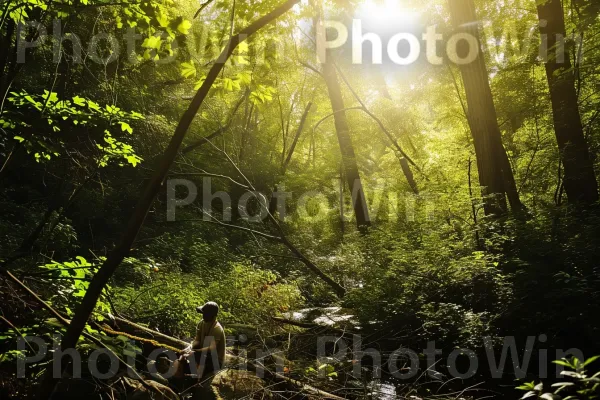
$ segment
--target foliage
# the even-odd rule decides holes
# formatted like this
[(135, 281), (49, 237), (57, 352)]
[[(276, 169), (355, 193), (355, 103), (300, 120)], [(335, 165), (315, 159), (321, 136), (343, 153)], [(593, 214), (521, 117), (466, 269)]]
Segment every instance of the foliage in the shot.
[(552, 388), (550, 392), (545, 391), (543, 383), (527, 382), (517, 387), (517, 389), (528, 391), (520, 399), (535, 398), (552, 400), (589, 399), (593, 399), (598, 398), (600, 391), (600, 371), (592, 376), (587, 376), (585, 367), (600, 357), (600, 356), (595, 356), (582, 361), (575, 357), (568, 359), (555, 360), (553, 363), (569, 368), (560, 372), (562, 376), (572, 379), (569, 381), (558, 382), (551, 385)]
[(270, 317), (300, 306), (302, 302), (300, 294), (294, 283), (276, 282), (277, 276), (271, 272), (260, 270), (243, 263), (235, 263), (219, 275), (218, 279), (200, 279), (193, 274), (181, 274), (169, 272), (154, 271), (152, 265), (148, 269), (151, 275), (144, 284), (140, 279), (133, 280), (139, 285), (120, 288), (115, 298), (116, 307), (134, 320), (146, 323), (152, 327), (171, 334), (192, 337), (200, 317), (194, 309), (208, 300), (217, 301), (221, 308), (220, 318), (226, 328), (228, 322), (240, 322), (259, 325), (270, 322)]
[[(104, 130), (104, 141), (107, 145), (96, 143), (97, 148), (103, 153), (98, 163), (104, 168), (112, 158), (123, 159), (135, 167), (142, 159), (134, 153), (131, 145), (122, 142), (113, 137), (109, 129), (120, 128), (119, 132), (134, 133), (129, 121), (143, 119), (142, 115), (136, 112), (124, 112), (119, 107), (108, 105), (103, 107), (91, 100), (76, 96), (69, 100), (60, 100), (55, 92), (49, 92), (45, 90), (43, 95), (32, 95), (23, 90), (19, 93), (11, 92), (8, 101), (13, 104), (14, 109), (6, 109), (5, 114), (0, 114), (0, 123), (4, 129), (20, 133), (26, 137), (16, 135), (14, 139), (25, 145), (28, 153), (33, 153), (37, 163), (44, 159), (50, 160), (52, 156), (58, 156), (61, 149), (65, 147), (65, 140), (56, 134), (62, 130), (61, 125), (68, 124), (80, 126), (82, 130), (104, 126), (108, 128)], [(41, 134), (36, 131), (45, 129), (40, 126), (45, 119), (51, 134), (47, 135)], [(27, 114), (27, 120), (20, 117)]]
[(302, 298), (294, 282), (281, 281), (279, 277), (271, 271), (259, 269), (247, 263), (236, 263), (224, 277), (209, 284), (207, 288), (207, 298), (216, 299), (224, 308), (223, 318), (230, 321), (241, 322), (259, 325), (268, 321), (271, 316), (275, 316), (286, 311), (299, 308), (302, 304)]

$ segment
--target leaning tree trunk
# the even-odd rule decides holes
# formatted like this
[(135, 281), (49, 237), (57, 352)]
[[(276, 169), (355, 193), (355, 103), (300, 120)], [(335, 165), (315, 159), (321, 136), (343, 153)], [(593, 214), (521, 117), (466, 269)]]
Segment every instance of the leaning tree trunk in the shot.
[(348, 186), (350, 190), (357, 227), (363, 233), (370, 224), (367, 202), (362, 185), (353, 144), (351, 139), (349, 126), (345, 112), (345, 108), (341, 90), (336, 71), (330, 53), (325, 61), (322, 65), (322, 72), (328, 91), (333, 113), (335, 127), (341, 152), (344, 172)]
[[(459, 63), (462, 78), (465, 90), (468, 110), (467, 116), (474, 143), (477, 161), (479, 181), (484, 197), (484, 210), (487, 215), (500, 215), (507, 212), (506, 197), (513, 211), (518, 212), (523, 208), (519, 198), (512, 170), (505, 150), (502, 144), (501, 136), (484, 58), (481, 49), (479, 26), (476, 16), (473, 0), (449, 0), (450, 12), (455, 29), (477, 39), (477, 48), (469, 51), (479, 51), (475, 61), (468, 63)], [(460, 46), (458, 50), (459, 55), (463, 55)], [(458, 43), (464, 44), (465, 40)]]
[(565, 41), (566, 30), (561, 0), (547, 0), (538, 4), (537, 9), (540, 22), (540, 32), (547, 41), (547, 59), (545, 66), (552, 106), (555, 133), (564, 169), (564, 186), (569, 202), (579, 202), (590, 203), (598, 200), (598, 187), (592, 163), (585, 138), (578, 106), (577, 95), (575, 87), (575, 79)]

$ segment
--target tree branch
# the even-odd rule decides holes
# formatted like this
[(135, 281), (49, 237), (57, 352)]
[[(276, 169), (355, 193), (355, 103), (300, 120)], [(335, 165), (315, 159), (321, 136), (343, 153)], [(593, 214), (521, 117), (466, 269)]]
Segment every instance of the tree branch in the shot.
[[(288, 240), (282, 227), (269, 210), (268, 206), (259, 201), (259, 203), (266, 211), (269, 220), (277, 230), (279, 233), (281, 241), (291, 252), (313, 272), (329, 285), (333, 289), (337, 296), (342, 297), (346, 294), (346, 289), (323, 271), (311, 261), (294, 245)], [(252, 183), (243, 173), (237, 165), (225, 151), (217, 147), (212, 142), (208, 142), (214, 149), (223, 154), (238, 173), (252, 190), (254, 194), (256, 190)]]
[(236, 185), (245, 189), (250, 189), (249, 187), (241, 183), (226, 175), (216, 174), (205, 172), (191, 172), (187, 173), (174, 173), (169, 175), (176, 176), (205, 176), (210, 177), (221, 178), (229, 181)]
[(177, 221), (179, 222), (202, 222), (209, 223), (221, 226), (227, 228), (239, 230), (257, 235), (268, 239), (277, 242), (282, 242), (282, 239), (279, 237), (267, 234), (260, 231), (255, 230), (237, 225), (229, 224), (219, 221), (212, 216), (205, 212), (203, 213), (210, 216), (211, 220), (199, 219), (187, 219)]
[(355, 98), (361, 106), (359, 109), (361, 109), (371, 117), (377, 123), (381, 130), (386, 136), (394, 146), (395, 149), (412, 165), (421, 173), (423, 173), (418, 166), (404, 151), (400, 146), (397, 141), (384, 125), (383, 122), (368, 109), (365, 104), (354, 90), (337, 64), (334, 64), (340, 76)]

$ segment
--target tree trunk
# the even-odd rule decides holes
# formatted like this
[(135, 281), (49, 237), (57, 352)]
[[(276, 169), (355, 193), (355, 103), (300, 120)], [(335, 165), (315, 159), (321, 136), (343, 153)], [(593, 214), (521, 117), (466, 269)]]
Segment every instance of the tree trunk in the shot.
[(418, 187), (415, 180), (414, 181), (414, 176), (411, 170), (407, 160), (405, 157), (400, 157), (399, 160), (403, 173), (406, 178), (408, 183), (412, 190), (415, 195), (418, 195), (419, 193)]
[(5, 36), (0, 36), (0, 44), (1, 42), (0, 51), (0, 94), (3, 98), (7, 90), (11, 78), (9, 72), (12, 68), (12, 63), (11, 56), (13, 35), (15, 31), (15, 25), (12, 19), (8, 16), (6, 32)]
[[(472, 62), (459, 64), (466, 95), (468, 111), (467, 117), (474, 143), (477, 161), (479, 181), (484, 199), (484, 210), (487, 215), (501, 215), (507, 212), (506, 197), (513, 211), (518, 212), (523, 208), (519, 198), (512, 170), (505, 150), (503, 146), (484, 58), (481, 51), (479, 25), (476, 15), (473, 0), (449, 0), (450, 11), (453, 23), (456, 30), (467, 34), (477, 39), (477, 49), (469, 49), (469, 51), (479, 51), (476, 59)], [(459, 47), (457, 51), (462, 58), (466, 55), (463, 48)], [(458, 44), (465, 44), (464, 40)]]
[[(308, 102), (303, 113), (299, 124), (293, 139), (293, 141), (283, 162), (281, 168), (281, 176), (283, 177), (285, 173), (293, 155), (296, 146), (303, 129), (309, 112), (313, 102)], [(277, 210), (277, 199), (275, 196), (271, 196), (268, 210), (273, 216)], [(273, 192), (277, 192), (277, 187), (273, 188)]]
[(598, 200), (598, 187), (592, 163), (584, 135), (579, 109), (572, 66), (566, 46), (565, 38), (566, 32), (563, 11), (560, 0), (548, 0), (538, 4), (537, 9), (540, 22), (540, 32), (547, 43), (546, 49), (548, 53), (545, 67), (549, 88), (552, 106), (555, 133), (564, 168), (564, 186), (569, 202), (573, 203), (578, 202), (591, 203)]
[(327, 87), (332, 108), (335, 126), (342, 157), (342, 161), (347, 184), (350, 190), (357, 227), (363, 233), (370, 224), (367, 204), (358, 168), (354, 149), (350, 135), (350, 131), (346, 115), (344, 110), (345, 108), (341, 90), (336, 71), (330, 55), (328, 55), (326, 61), (322, 65), (322, 73)]

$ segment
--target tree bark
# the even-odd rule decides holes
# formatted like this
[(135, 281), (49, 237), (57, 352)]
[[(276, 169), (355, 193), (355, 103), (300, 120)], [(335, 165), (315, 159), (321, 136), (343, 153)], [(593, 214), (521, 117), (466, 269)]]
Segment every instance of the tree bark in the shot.
[[(301, 118), (300, 122), (298, 126), (291, 145), (281, 167), (281, 175), (284, 176), (293, 155), (295, 148), (303, 130), (308, 114), (312, 105), (312, 102), (309, 102), (306, 106)], [(277, 210), (277, 199), (275, 196), (271, 196), (268, 210), (273, 216)], [(277, 192), (277, 187), (273, 188), (273, 192)]]
[(569, 202), (591, 203), (598, 200), (598, 187), (587, 144), (584, 135), (579, 109), (574, 77), (565, 39), (566, 33), (563, 9), (560, 0), (547, 0), (538, 3), (537, 10), (539, 18), (542, 40), (546, 40), (547, 59), (545, 65), (545, 69), (548, 82), (552, 106), (555, 133), (564, 168), (564, 186)]
[[(477, 51), (478, 55), (473, 62), (459, 64), (466, 95), (468, 113), (467, 117), (474, 143), (477, 161), (479, 181), (484, 199), (484, 210), (486, 215), (501, 215), (507, 212), (506, 197), (513, 211), (518, 213), (523, 207), (519, 198), (512, 170), (505, 150), (502, 144), (501, 136), (484, 58), (481, 49), (480, 31), (473, 0), (449, 0), (450, 12), (454, 27), (459, 32), (469, 35), (477, 39), (477, 48), (468, 51)], [(457, 51), (460, 56), (465, 57), (459, 45)], [(465, 44), (464, 40), (458, 44)]]
[(403, 173), (406, 178), (408, 183), (411, 188), (411, 189), (415, 195), (418, 195), (419, 193), (418, 187), (414, 178), (414, 176), (411, 170), (407, 160), (405, 157), (400, 157), (399, 160)]
[[(208, 73), (205, 81), (192, 100), (188, 108), (183, 115), (167, 148), (164, 153), (159, 166), (153, 174), (141, 195), (120, 241), (93, 278), (83, 299), (77, 308), (75, 315), (68, 327), (61, 343), (61, 349), (74, 348), (106, 284), (123, 259), (127, 256), (134, 241), (156, 196), (160, 189), (167, 174), (179, 151), (181, 144), (194, 117), (208, 94), (211, 87), (223, 68), (227, 60), (239, 43), (292, 8), (300, 0), (287, 0), (268, 14), (260, 18), (236, 35), (232, 36), (217, 60)], [(53, 366), (50, 366), (44, 380), (40, 386), (39, 397), (43, 399), (51, 396), (55, 385), (59, 379), (52, 376)]]
[(346, 181), (350, 190), (357, 227), (361, 232), (365, 232), (370, 225), (370, 221), (367, 204), (357, 164), (356, 157), (351, 137), (341, 90), (334, 64), (331, 59), (331, 55), (327, 55), (327, 59), (322, 65), (322, 72), (328, 91), (333, 113), (335, 127), (340, 148)]
[(6, 92), (11, 78), (9, 72), (12, 68), (11, 65), (14, 60), (11, 60), (11, 56), (13, 35), (15, 31), (15, 25), (12, 19), (8, 16), (6, 32), (5, 36), (0, 39), (2, 44), (0, 47), (0, 97), (0, 102)]
[(298, 141), (301, 134), (303, 130), (304, 125), (309, 112), (313, 102), (309, 102), (306, 106), (301, 118), (300, 122), (287, 155), (282, 166), (283, 173), (285, 172), (293, 154)]

